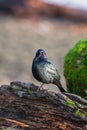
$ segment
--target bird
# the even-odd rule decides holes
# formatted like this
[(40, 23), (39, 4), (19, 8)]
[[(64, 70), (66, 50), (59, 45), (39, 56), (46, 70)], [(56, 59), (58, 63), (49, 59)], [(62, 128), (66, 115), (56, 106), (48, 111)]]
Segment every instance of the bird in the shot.
[(53, 62), (49, 60), (47, 56), (45, 51), (42, 49), (38, 49), (36, 53), (34, 59), (33, 57), (32, 68), (32, 73), (35, 79), (41, 82), (42, 82), (42, 86), (44, 84), (50, 84), (51, 83), (57, 86), (62, 93), (66, 92), (66, 91), (62, 86), (61, 82), (60, 81), (60, 76), (57, 69), (53, 63), (51, 63)]

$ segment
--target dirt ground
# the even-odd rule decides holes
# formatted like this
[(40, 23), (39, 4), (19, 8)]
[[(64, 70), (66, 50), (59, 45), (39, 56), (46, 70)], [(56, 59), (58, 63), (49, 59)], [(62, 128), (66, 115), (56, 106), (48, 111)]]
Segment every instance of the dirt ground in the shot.
[[(83, 23), (75, 21), (68, 20), (59, 18), (60, 19), (43, 18), (45, 19), (37, 19), (36, 21), (27, 19), (22, 19), (16, 18), (9, 16), (0, 16), (0, 84), (9, 84), (9, 82), (14, 80), (18, 80), (26, 82), (32, 82), (40, 85), (40, 83), (33, 78), (31, 71), (32, 60), (38, 48), (44, 48), (48, 56), (54, 63), (58, 69), (61, 76), (61, 81), (64, 87), (65, 87), (65, 81), (63, 75), (63, 69), (64, 57), (65, 55), (71, 47), (73, 47), (75, 43), (79, 40), (83, 38), (87, 38), (87, 23)], [(53, 91), (57, 91), (57, 87), (52, 85), (49, 85), (49, 89)], [(46, 87), (46, 85), (43, 86)]]

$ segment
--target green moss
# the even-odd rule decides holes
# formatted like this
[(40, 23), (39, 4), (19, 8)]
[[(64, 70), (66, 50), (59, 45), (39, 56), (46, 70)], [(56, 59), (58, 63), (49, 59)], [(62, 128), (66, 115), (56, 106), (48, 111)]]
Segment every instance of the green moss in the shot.
[(69, 92), (77, 94), (83, 97), (87, 96), (87, 92), (86, 94), (87, 88), (87, 40), (80, 40), (66, 55), (64, 59), (64, 75), (66, 79), (66, 81), (67, 87)]
[(78, 109), (77, 108), (74, 112), (74, 115), (82, 117), (87, 117), (87, 114)]
[(71, 100), (68, 99), (66, 102), (67, 105), (73, 108), (75, 107), (75, 103)]
[(77, 105), (76, 106), (77, 103), (69, 99), (67, 99), (66, 104), (67, 106), (68, 104), (68, 106), (73, 108), (73, 114), (76, 116), (84, 117), (87, 118), (87, 113), (79, 109)]
[(8, 130), (5, 128), (1, 128), (1, 130)]

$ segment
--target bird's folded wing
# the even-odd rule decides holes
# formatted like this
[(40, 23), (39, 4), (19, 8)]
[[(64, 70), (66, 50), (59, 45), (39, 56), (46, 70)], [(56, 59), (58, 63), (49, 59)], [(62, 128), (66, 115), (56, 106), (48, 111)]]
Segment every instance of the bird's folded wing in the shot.
[(46, 67), (47, 72), (53, 76), (59, 77), (60, 79), (60, 77), (56, 68), (53, 64), (47, 64)]

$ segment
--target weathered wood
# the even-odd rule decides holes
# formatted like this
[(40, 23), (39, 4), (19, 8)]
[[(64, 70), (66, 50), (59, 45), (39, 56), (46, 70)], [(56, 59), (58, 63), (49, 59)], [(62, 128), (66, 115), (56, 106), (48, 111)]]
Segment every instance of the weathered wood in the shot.
[[(74, 94), (67, 93), (63, 94), (60, 93), (48, 92), (48, 90), (42, 89), (42, 90), (37, 86), (31, 83), (25, 83), (18, 81), (14, 81), (16, 82), (11, 82), (10, 85), (2, 85), (0, 88), (0, 129), (5, 128), (7, 129), (8, 128), (12, 130), (20, 130), (19, 126), (24, 130), (25, 128), (23, 127), (28, 126), (26, 127), (30, 130), (38, 129), (39, 130), (51, 130), (49, 129), (56, 130), (60, 129), (63, 130), (87, 130), (87, 100), (80, 97)], [(15, 126), (15, 127), (12, 126), (16, 125)], [(9, 120), (4, 120), (7, 119)], [(6, 125), (7, 123), (7, 127)]]

